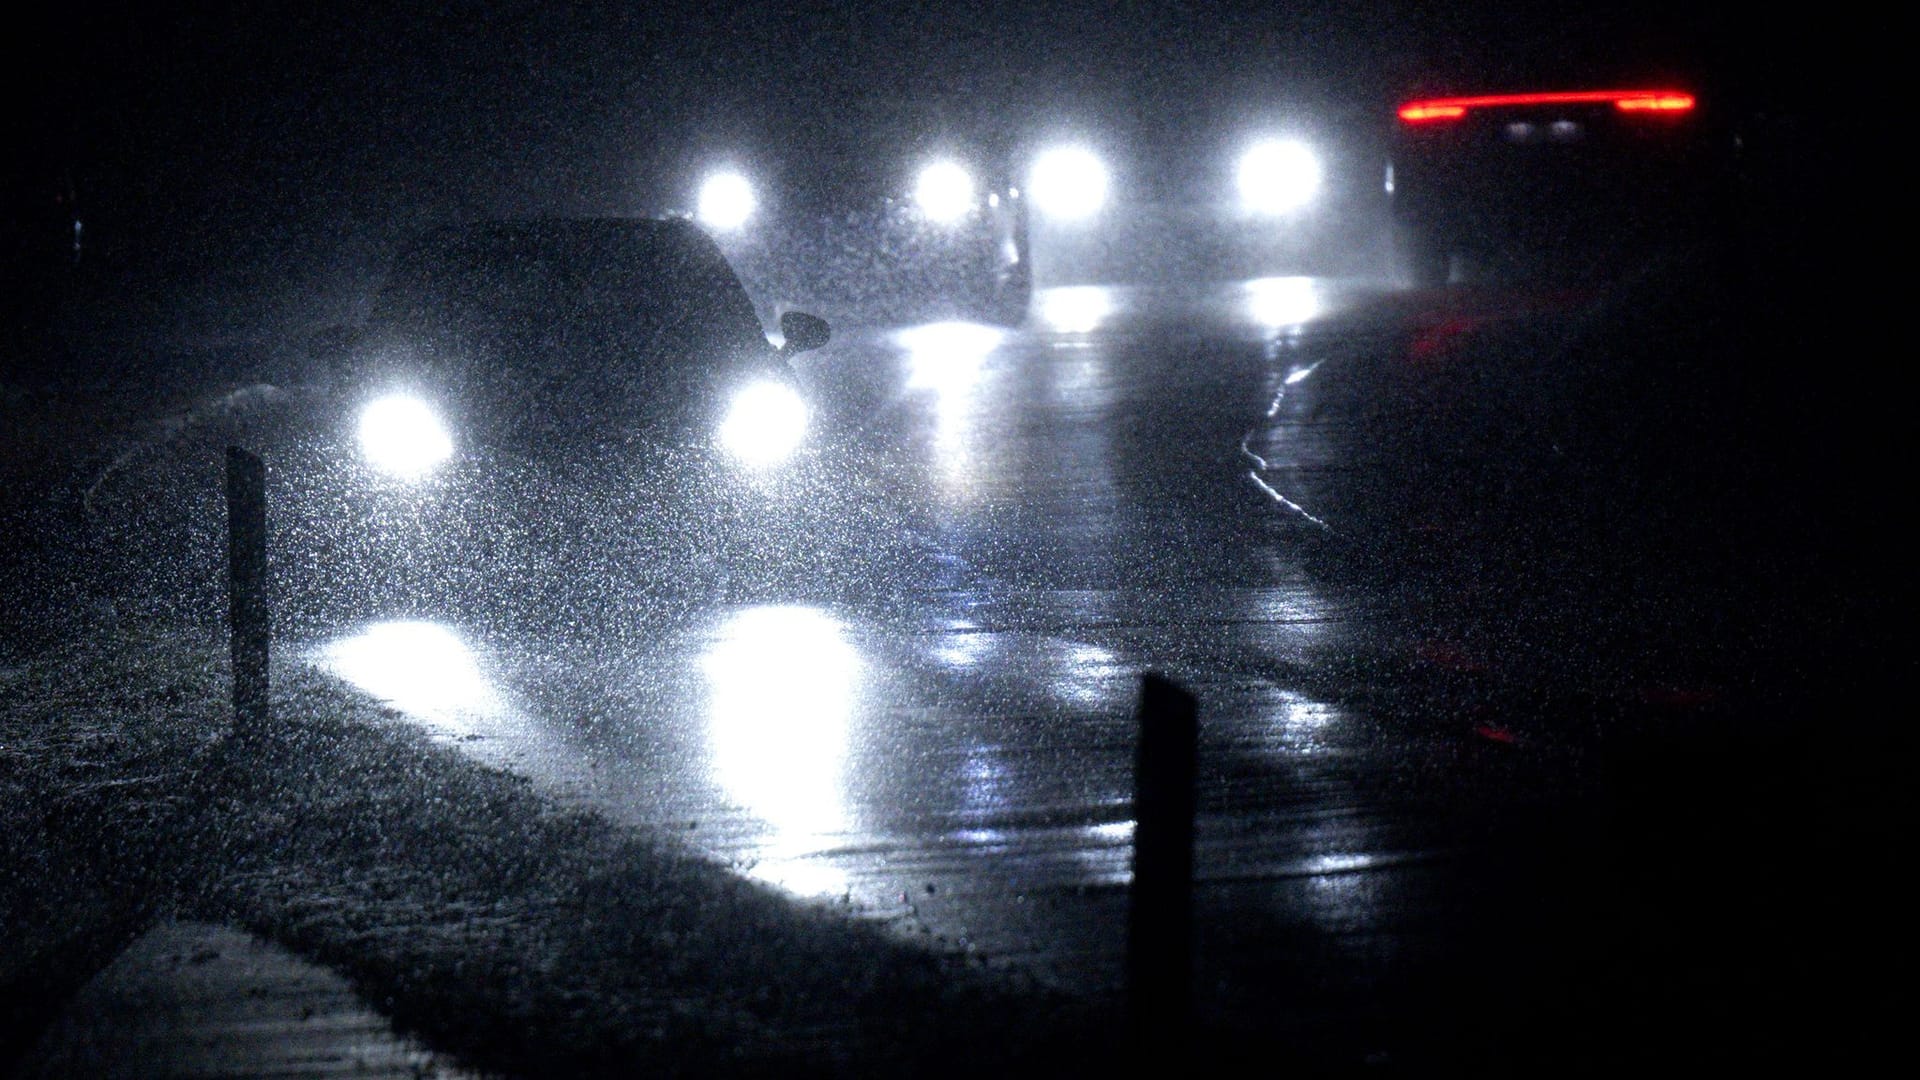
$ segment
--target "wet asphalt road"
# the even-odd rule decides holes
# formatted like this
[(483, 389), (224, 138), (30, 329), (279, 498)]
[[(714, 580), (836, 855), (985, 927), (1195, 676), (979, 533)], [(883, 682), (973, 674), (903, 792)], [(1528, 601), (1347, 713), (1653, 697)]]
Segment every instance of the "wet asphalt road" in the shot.
[[(1235, 306), (1240, 296), (1139, 294), (1088, 288), (1045, 296), (1040, 326), (1018, 333), (960, 324), (855, 332), (807, 366), (806, 377), (862, 416), (872, 438), (919, 459), (933, 500), (925, 556), (898, 570), (905, 596), (885, 602), (706, 601), (607, 647), (584, 649), (540, 626), (472, 627), (415, 617), (354, 627), (308, 646), (317, 661), (461, 739), (478, 754), (503, 760), (630, 820), (664, 828), (800, 896), (843, 897), (872, 917), (903, 919), (994, 956), (1030, 958), (1081, 978), (1107, 978), (1111, 941), (1062, 941), (1075, 921), (1041, 913), (1051, 892), (1115, 886), (1126, 879), (1132, 702), (1138, 673), (1153, 667), (1205, 681), (1224, 665), (1307, 664), (1352, 631), (1352, 619), (1300, 575), (1275, 576), (1272, 514), (1237, 464), (1237, 431), (1260, 407), (1267, 325)], [(1232, 695), (1260, 698), (1221, 747), (1231, 753), (1326, 738), (1326, 707), (1256, 679)], [(1255, 849), (1232, 855), (1232, 862), (1298, 863), (1303, 855)], [(1177, 329), (1197, 316), (1212, 323), (1213, 335)], [(1289, 286), (1308, 298), (1316, 287), (1303, 279)]]
[(1809, 875), (1761, 872), (1767, 856), (1817, 827), (1773, 757), (1714, 743), (1716, 730), (1766, 728), (1802, 702), (1713, 671), (1582, 664), (1573, 678), (1535, 663), (1560, 641), (1495, 610), (1464, 614), (1455, 594), (1345, 560), (1253, 484), (1240, 446), (1290, 369), (1431, 320), (1439, 300), (1325, 279), (1285, 278), (1204, 287), (1043, 289), (1028, 327), (1008, 332), (970, 324), (845, 329), (800, 372), (897, 481), (917, 538), (880, 588), (836, 599), (815, 588), (693, 591), (666, 608), (609, 600), (591, 627), (541, 615), (537, 596), (496, 618), (361, 597), (371, 617), (298, 627), (283, 650), (366, 689), (461, 750), (530, 777), (545, 791), (680, 842), (792, 896), (1087, 993), (1117, 990), (1124, 946), (1135, 697), (1141, 672), (1162, 671), (1194, 690), (1201, 704), (1196, 923), (1198, 1009), (1208, 1025), (1248, 1042), (1343, 1064), (1535, 1061), (1579, 1045), (1574, 1057), (1762, 1058), (1777, 1047), (1829, 957), (1801, 944)]
[(1423, 620), (1426, 598), (1362, 574), (1328, 574), (1312, 565), (1313, 536), (1252, 484), (1238, 446), (1276, 387), (1275, 341), (1306, 350), (1375, 335), (1421, 315), (1421, 303), (1354, 284), (1298, 278), (1189, 289), (1065, 288), (1042, 293), (1033, 324), (1015, 333), (968, 325), (853, 330), (802, 368), (886, 452), (920, 470), (927, 548), (886, 603), (712, 599), (587, 645), (536, 620), (476, 626), (409, 613), (313, 637), (303, 653), (478, 756), (533, 777), (548, 790), (669, 836), (791, 894), (1084, 991), (1111, 992), (1120, 982), (1131, 828), (1132, 708), (1141, 672), (1164, 671), (1197, 692), (1202, 709), (1196, 911), (1201, 1014), (1227, 1030), (1348, 1061), (1501, 1056), (1505, 1043), (1549, 1044), (1587, 1026), (1603, 993), (1613, 1023), (1670, 1024), (1661, 1004), (1620, 1006), (1622, 986), (1649, 975), (1603, 913), (1619, 877), (1590, 800), (1601, 767), (1575, 731), (1593, 720), (1590, 704), (1517, 710), (1492, 704), (1502, 679), (1447, 623)]

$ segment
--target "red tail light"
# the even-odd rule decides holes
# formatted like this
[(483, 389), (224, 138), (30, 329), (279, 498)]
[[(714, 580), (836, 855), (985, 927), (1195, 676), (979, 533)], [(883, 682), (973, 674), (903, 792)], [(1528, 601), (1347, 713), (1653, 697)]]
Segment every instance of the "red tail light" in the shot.
[(1692, 94), (1677, 90), (1649, 89), (1508, 94), (1417, 100), (1402, 104), (1397, 111), (1402, 122), (1413, 124), (1460, 120), (1470, 109), (1570, 104), (1612, 104), (1622, 112), (1637, 113), (1677, 114), (1692, 111), (1697, 101)]
[(1692, 110), (1695, 106), (1695, 98), (1689, 94), (1673, 92), (1661, 92), (1661, 93), (1637, 97), (1623, 97), (1616, 100), (1615, 104), (1618, 109), (1629, 112), (1683, 112)]
[(1428, 103), (1411, 103), (1401, 107), (1397, 112), (1401, 120), (1412, 123), (1459, 119), (1466, 114), (1465, 106)]

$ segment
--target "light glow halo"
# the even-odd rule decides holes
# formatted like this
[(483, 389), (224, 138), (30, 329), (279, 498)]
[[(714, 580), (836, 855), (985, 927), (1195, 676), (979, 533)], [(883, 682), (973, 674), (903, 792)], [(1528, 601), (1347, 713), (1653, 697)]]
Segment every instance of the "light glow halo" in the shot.
[(1070, 221), (1084, 220), (1097, 214), (1106, 203), (1110, 181), (1107, 167), (1094, 152), (1079, 144), (1050, 148), (1035, 161), (1031, 175), (1030, 192), (1035, 204), (1049, 217)]
[(807, 404), (793, 387), (777, 379), (761, 379), (741, 387), (731, 400), (718, 430), (718, 440), (721, 447), (738, 460), (752, 467), (765, 467), (779, 464), (791, 457), (805, 438), (810, 420)]
[(398, 479), (415, 480), (428, 474), (453, 456), (453, 442), (443, 423), (431, 407), (419, 399), (406, 394), (396, 393), (379, 398), (366, 405), (360, 413), (357, 432), (362, 454), (374, 468)]
[(918, 174), (914, 191), (914, 199), (922, 214), (934, 222), (948, 224), (962, 219), (973, 207), (975, 191), (973, 179), (966, 169), (951, 160), (941, 159), (926, 165)]
[(1241, 155), (1236, 176), (1237, 186), (1242, 206), (1251, 212), (1263, 215), (1279, 215), (1301, 208), (1311, 201), (1318, 192), (1322, 178), (1322, 166), (1317, 155), (1304, 143), (1291, 139), (1267, 139), (1254, 143)]
[(758, 204), (752, 184), (738, 171), (727, 169), (709, 173), (702, 182), (698, 195), (696, 215), (702, 224), (712, 229), (725, 232), (737, 230), (751, 218)]

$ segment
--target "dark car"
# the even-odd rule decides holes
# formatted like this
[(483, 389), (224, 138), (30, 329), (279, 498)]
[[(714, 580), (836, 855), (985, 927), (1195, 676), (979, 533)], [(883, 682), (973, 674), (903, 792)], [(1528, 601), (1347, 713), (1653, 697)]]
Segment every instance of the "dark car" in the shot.
[(1025, 168), (1036, 234), (1048, 281), (1169, 283), (1236, 280), (1284, 275), (1357, 276), (1371, 272), (1362, 241), (1377, 219), (1377, 139), (1362, 137), (1337, 109), (1310, 106), (1172, 114), (1148, 99), (1101, 110), (1077, 125), (1062, 125), (1035, 139)]
[(787, 313), (783, 348), (770, 346), (742, 287), (711, 240), (688, 221), (566, 220), (474, 225), (434, 231), (399, 255), (365, 326), (323, 333), (311, 382), (248, 387), (170, 423), (155, 441), (118, 459), (92, 486), (86, 505), (104, 548), (143, 553), (113, 561), (169, 571), (126, 583), (125, 594), (217, 616), (221, 550), (218, 465), (223, 442), (257, 448), (269, 466), (272, 554), (282, 609), (300, 621), (485, 603), (516, 595), (575, 622), (689, 590), (772, 586), (797, 574), (828, 588), (837, 568), (859, 575), (861, 541), (881, 511), (786, 359), (826, 342), (826, 324), (802, 313)]
[(686, 149), (678, 168), (679, 199), (669, 209), (693, 219), (710, 232), (764, 305), (804, 305), (833, 313), (888, 318), (958, 317), (1013, 324), (1025, 318), (1033, 284), (1027, 205), (1010, 139), (989, 124), (880, 100), (839, 111), (825, 120), (767, 131), (748, 125), (722, 125)]
[(1653, 686), (1725, 686), (1793, 651), (1793, 620), (1826, 604), (1830, 540), (1824, 489), (1833, 480), (1806, 466), (1813, 441), (1791, 403), (1791, 373), (1759, 364), (1722, 283), (1692, 258), (1673, 258), (1598, 290), (1543, 289), (1520, 303), (1467, 285), (1448, 290), (1449, 303), (1386, 329), (1298, 351), (1290, 339), (1275, 348), (1275, 399), (1244, 445), (1255, 483), (1281, 510), (1277, 523), (1316, 578), (1389, 597), (1423, 642), (1461, 642), (1515, 693), (1560, 692), (1629, 704)]
[[(1426, 305), (1365, 335), (1334, 335), (1304, 354), (1287, 338), (1274, 346), (1276, 392), (1266, 416), (1243, 442), (1255, 483), (1304, 526), (1303, 537), (1333, 557), (1326, 565), (1370, 579), (1426, 582), (1456, 601), (1473, 595), (1491, 618), (1512, 627), (1526, 611), (1576, 613), (1590, 634), (1611, 618), (1637, 641), (1660, 637), (1718, 646), (1716, 624), (1688, 623), (1688, 615), (1725, 620), (1735, 601), (1784, 611), (1785, 569), (1812, 552), (1819, 502), (1787, 494), (1802, 483), (1808, 440), (1792, 407), (1794, 374), (1770, 367), (1747, 335), (1740, 300), (1694, 256), (1669, 258), (1602, 289), (1538, 289), (1523, 295), (1462, 288), (1442, 306)], [(1564, 644), (1562, 635), (1510, 631), (1509, 639)]]
[[(354, 394), (416, 394), (447, 415), (448, 425), (482, 439), (628, 441), (641, 437), (710, 449), (772, 465), (798, 449), (806, 431), (806, 408), (784, 356), (817, 347), (827, 339), (823, 322), (795, 312), (785, 321), (788, 343), (778, 351), (767, 342), (751, 303), (727, 262), (709, 238), (687, 222), (648, 220), (571, 220), (481, 225), (435, 231), (401, 254), (374, 302), (370, 322), (349, 341), (334, 344), (334, 381)], [(743, 417), (741, 403), (761, 402), (762, 415)], [(386, 468), (376, 453), (369, 463)]]
[(1716, 212), (1716, 192), (1723, 196), (1732, 142), (1712, 110), (1687, 89), (1653, 87), (1468, 94), (1407, 100), (1399, 106), (1386, 178), (1401, 276), (1419, 287), (1553, 265), (1611, 272), (1646, 253), (1700, 236)]

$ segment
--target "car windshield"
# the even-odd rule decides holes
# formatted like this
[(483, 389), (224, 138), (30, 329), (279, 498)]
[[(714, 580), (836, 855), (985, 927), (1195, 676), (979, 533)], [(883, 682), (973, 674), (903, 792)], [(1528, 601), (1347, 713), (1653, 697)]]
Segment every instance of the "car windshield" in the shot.
[(651, 342), (664, 347), (642, 355), (682, 358), (697, 344), (728, 354), (748, 354), (765, 348), (758, 318), (733, 272), (706, 236), (683, 224), (611, 221), (500, 226), (434, 235), (401, 257), (374, 302), (374, 322), (396, 328), (419, 324), (456, 330), (465, 336), (496, 341), (539, 341), (564, 330), (605, 335), (624, 342)]

